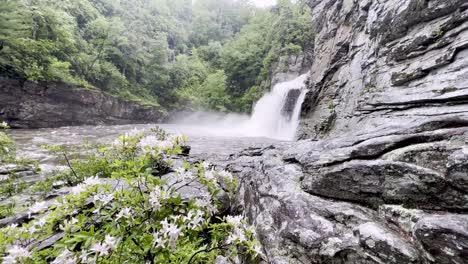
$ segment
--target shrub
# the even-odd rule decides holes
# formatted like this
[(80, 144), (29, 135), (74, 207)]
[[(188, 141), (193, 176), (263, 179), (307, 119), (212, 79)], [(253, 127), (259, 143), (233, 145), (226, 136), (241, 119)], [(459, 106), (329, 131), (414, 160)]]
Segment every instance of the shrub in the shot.
[[(54, 203), (38, 202), (28, 210), (34, 220), (20, 226), (14, 225), (1, 229), (0, 236), (0, 249), (5, 263), (97, 263), (212, 263), (217, 256), (222, 255), (232, 259), (237, 256), (254, 258), (259, 252), (259, 247), (255, 239), (255, 231), (239, 216), (223, 216), (217, 215), (220, 203), (218, 199), (222, 194), (231, 195), (236, 184), (231, 174), (225, 171), (216, 171), (211, 164), (205, 162), (191, 164), (184, 162), (179, 166), (174, 166), (174, 159), (180, 152), (185, 139), (181, 136), (169, 135), (155, 128), (148, 136), (135, 130), (120, 137), (112, 144), (91, 147), (90, 154), (81, 161), (69, 161), (65, 150), (60, 147), (48, 147), (57, 153), (61, 153), (70, 165), (70, 170), (64, 173), (72, 180), (65, 184), (71, 185), (68, 195), (57, 199)], [(55, 234), (63, 234), (53, 247), (40, 248), (36, 245)], [(182, 189), (190, 186), (199, 189), (200, 195), (193, 197), (183, 195)], [(173, 175), (166, 173), (174, 169)]]

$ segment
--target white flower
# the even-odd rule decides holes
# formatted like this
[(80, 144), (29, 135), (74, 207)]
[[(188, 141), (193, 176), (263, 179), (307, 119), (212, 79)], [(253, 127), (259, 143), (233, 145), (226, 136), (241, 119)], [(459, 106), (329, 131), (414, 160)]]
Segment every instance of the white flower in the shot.
[(46, 219), (47, 218), (43, 217), (33, 223), (33, 225), (38, 226), (41, 228), (46, 224)]
[(143, 138), (139, 141), (138, 146), (143, 149), (146, 148), (151, 148), (156, 147), (159, 143), (160, 142), (156, 136), (152, 135), (151, 135)]
[(169, 245), (173, 251), (174, 250), (175, 250), (178, 238), (181, 236), (183, 236), (182, 229), (183, 228), (178, 228), (177, 225), (170, 223), (165, 229), (164, 227), (162, 231), (165, 235), (169, 236)]
[(182, 167), (179, 167), (175, 169), (175, 172), (179, 175), (183, 175), (186, 171), (186, 169)]
[(188, 213), (186, 217), (184, 217), (184, 222), (188, 222), (187, 227), (191, 229), (195, 229), (201, 226), (201, 224), (204, 220), (202, 211), (197, 209), (198, 210), (194, 211), (193, 210)]
[(1, 123), (1, 127), (6, 128), (4, 127), (8, 127), (8, 123), (4, 121)]
[(132, 218), (132, 209), (128, 207), (124, 208), (116, 215), (116, 220), (119, 220), (121, 218)]
[(0, 181), (5, 181), (9, 179), (9, 175), (0, 175)]
[(85, 250), (83, 249), (81, 254), (79, 258), (80, 258), (82, 264), (83, 263), (88, 263), (88, 257), (89, 253)]
[(28, 229), (28, 230), (31, 235), (40, 230), (34, 225), (32, 226)]
[(183, 135), (179, 134), (174, 134), (169, 136), (168, 141), (171, 141), (177, 144), (183, 144), (185, 140)]
[(43, 211), (47, 209), (48, 207), (47, 203), (45, 202), (37, 202), (32, 206), (30, 208), (30, 213), (38, 213)]
[(66, 249), (62, 251), (51, 264), (76, 264), (77, 262), (72, 252), (67, 249)]
[(228, 180), (231, 181), (233, 180), (233, 177), (231, 173), (225, 170), (221, 170), (223, 171), (218, 172), (218, 175), (223, 178)]
[(18, 224), (16, 223), (14, 223), (7, 226), (8, 229), (13, 229), (18, 227)]
[(61, 186), (66, 184), (65, 181), (57, 181), (53, 183), (53, 185), (54, 187)]
[(162, 196), (163, 191), (158, 187), (155, 187), (152, 192), (150, 192), (149, 196), (149, 200), (150, 204), (154, 211), (158, 211), (161, 207), (161, 202), (162, 198), (166, 198)]
[(111, 249), (115, 249), (117, 247), (118, 243), (118, 239), (115, 237), (109, 236), (111, 235), (106, 235), (105, 238), (105, 242), (104, 240), (105, 245)]
[(74, 195), (78, 195), (87, 190), (86, 186), (83, 184), (79, 184), (71, 188), (70, 192)]
[(96, 176), (92, 177), (90, 177), (86, 179), (85, 179), (83, 183), (87, 186), (93, 186), (101, 184), (101, 180)]
[(174, 144), (170, 141), (164, 140), (166, 141), (159, 141), (159, 143), (157, 145), (158, 148), (162, 150), (168, 149), (172, 149), (174, 146)]
[(73, 217), (69, 220), (64, 220), (63, 225), (59, 225), (59, 227), (61, 230), (65, 230), (69, 229), (72, 225), (74, 225), (79, 222), (78, 221), (76, 218)]
[(205, 171), (204, 178), (205, 176), (206, 180), (211, 181), (215, 180), (216, 178), (214, 170), (208, 170), (210, 171)]
[(242, 224), (243, 217), (239, 215), (240, 216), (227, 216), (226, 219), (227, 223), (228, 223), (234, 226), (235, 227), (240, 227)]
[(30, 258), (31, 256), (31, 254), (27, 249), (17, 245), (15, 245), (13, 246), (7, 250), (7, 252), (9, 255), (3, 259), (3, 263), (17, 263), (18, 260), (20, 261), (18, 263), (22, 263), (22, 261), (20, 260), (24, 260), (26, 258)]
[(205, 170), (209, 169), (209, 168), (211, 165), (212, 164), (206, 161), (204, 161), (200, 164)]
[(104, 206), (111, 202), (114, 198), (114, 195), (112, 194), (101, 193), (93, 196), (93, 203), (96, 204), (99, 202), (100, 202), (102, 206)]
[(203, 198), (196, 198), (195, 200), (195, 204), (199, 207), (203, 209), (210, 215), (212, 215), (218, 211), (218, 210), (215, 205), (211, 200), (211, 196), (210, 198), (207, 194), (206, 196), (203, 196)]
[(13, 256), (9, 255), (5, 257), (4, 256), (2, 263), (3, 264), (16, 264), (17, 262), (16, 260)]
[(96, 254), (97, 255), (108, 255), (109, 253), (110, 248), (109, 247), (106, 243), (96, 242), (91, 246), (90, 250)]
[(252, 249), (255, 253), (257, 255), (261, 255), (263, 254), (261, 246), (259, 243), (254, 243), (252, 247)]
[(153, 236), (153, 247), (158, 248), (166, 248), (166, 239), (162, 238), (159, 233), (154, 233)]
[(180, 168), (176, 168), (175, 171), (181, 178), (181, 179), (186, 180), (190, 180), (194, 178), (194, 174), (190, 171), (189, 171), (182, 167), (178, 167)]

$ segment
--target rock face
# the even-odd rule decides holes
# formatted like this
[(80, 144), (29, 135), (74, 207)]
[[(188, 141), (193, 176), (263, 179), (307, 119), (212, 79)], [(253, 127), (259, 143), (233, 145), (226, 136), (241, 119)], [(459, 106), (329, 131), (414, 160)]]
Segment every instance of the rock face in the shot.
[(257, 228), (259, 239), (264, 247), (266, 263), (468, 263), (468, 2), (464, 0), (310, 0), (316, 32), (315, 51), (309, 82), (309, 92), (303, 107), (303, 131), (305, 140), (273, 146), (269, 148), (248, 150), (231, 157), (224, 166), (238, 174), (240, 184), (234, 210), (245, 215)]
[(385, 1), (367, 0), (363, 1), (349, 0), (310, 0), (310, 5), (313, 9), (313, 17), (316, 35), (314, 62), (311, 71), (309, 90), (304, 109), (304, 129), (308, 136), (316, 139), (337, 136), (352, 132), (357, 133), (364, 131), (390, 129), (434, 119), (443, 119), (453, 117), (468, 117), (468, 2), (464, 0), (393, 0)]
[(293, 79), (309, 71), (313, 61), (313, 45), (310, 45), (310, 47), (305, 47), (305, 51), (301, 52), (296, 55), (293, 54), (280, 56), (279, 60), (272, 67), (272, 73), (271, 81), (268, 81), (269, 85), (273, 86), (278, 83), (288, 81)]
[(154, 107), (144, 106), (138, 104), (134, 102), (121, 100), (105, 94), (101, 91), (95, 90), (83, 89), (59, 83), (43, 82), (34, 82), (6, 79), (0, 79), (0, 120), (8, 122), (11, 127), (16, 128), (30, 128), (53, 127), (77, 125), (118, 124), (135, 123), (158, 122), (165, 118), (165, 113), (160, 109)]

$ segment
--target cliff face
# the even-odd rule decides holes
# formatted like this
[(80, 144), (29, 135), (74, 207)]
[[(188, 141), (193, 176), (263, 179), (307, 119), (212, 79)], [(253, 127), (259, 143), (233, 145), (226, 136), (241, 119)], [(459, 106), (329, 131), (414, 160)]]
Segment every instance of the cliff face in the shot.
[(242, 211), (256, 227), (264, 249), (264, 260), (271, 263), (468, 263), (468, 2), (464, 0), (311, 0), (310, 5), (313, 9), (313, 24), (316, 28), (315, 52), (308, 93), (303, 113), (303, 130), (306, 140), (265, 149), (253, 149), (233, 156), (226, 166), (240, 175), (240, 188), (237, 195), (237, 210)]
[(165, 113), (160, 109), (153, 107), (142, 106), (134, 102), (121, 100), (105, 94), (98, 90), (91, 90), (74, 87), (65, 84), (46, 82), (34, 82), (6, 79), (0, 79), (0, 120), (8, 122), (11, 127), (16, 128), (33, 128), (81, 125), (114, 124), (157, 122), (161, 121), (165, 117)]
[(372, 130), (390, 130), (407, 126), (414, 126), (434, 120), (459, 119), (467, 119), (468, 113), (468, 2), (463, 0), (393, 0), (383, 1), (324, 0), (310, 2), (313, 12), (313, 24), (316, 28), (315, 59), (311, 70), (310, 89), (304, 111), (304, 130), (309, 137), (316, 138), (334, 137), (346, 133), (366, 133)]

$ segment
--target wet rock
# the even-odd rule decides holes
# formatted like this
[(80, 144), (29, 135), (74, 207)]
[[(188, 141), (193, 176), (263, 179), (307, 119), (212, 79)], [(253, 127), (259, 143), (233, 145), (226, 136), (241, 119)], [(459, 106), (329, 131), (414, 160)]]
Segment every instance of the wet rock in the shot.
[[(432, 249), (425, 244), (430, 243), (417, 234), (424, 219), (438, 216), (451, 217), (453, 211), (460, 212), (460, 217), (465, 219), (468, 207), (466, 190), (463, 186), (465, 156), (463, 152), (467, 129), (464, 125), (454, 128), (447, 128), (439, 122), (425, 122), (409, 127), (396, 127), (391, 130), (378, 130), (355, 136), (345, 136), (318, 141), (307, 140), (264, 148), (251, 149), (231, 156), (223, 165), (237, 174), (240, 185), (231, 209), (236, 213), (243, 213), (257, 228), (259, 239), (266, 251), (265, 261), (269, 263), (432, 263), (436, 259), (443, 259), (439, 263), (445, 263), (441, 252), (431, 253)], [(445, 232), (443, 226), (434, 227), (434, 232)]]
[(468, 215), (455, 215), (451, 214), (449, 215), (437, 215), (425, 217), (418, 222), (415, 228), (414, 233), (415, 238), (421, 242), (425, 250), (430, 253), (433, 263), (468, 263)]
[(98, 90), (80, 88), (64, 84), (52, 82), (35, 82), (7, 79), (2, 78), (0, 81), (0, 120), (7, 121), (12, 128), (30, 128), (53, 127), (76, 125), (119, 124), (150, 122), (154, 123), (158, 122), (165, 118), (165, 113), (161, 109), (154, 107), (141, 105), (135, 102), (122, 100), (108, 95)]
[(299, 97), (301, 94), (301, 90), (297, 89), (293, 89), (289, 91), (286, 97), (286, 100), (281, 110), (281, 114), (284, 116), (286, 116), (290, 119), (293, 114), (296, 103), (299, 98)]
[(414, 263), (418, 261), (419, 257), (418, 252), (402, 238), (390, 231), (375, 223), (370, 222), (361, 225), (356, 228), (359, 235), (361, 245), (365, 248), (369, 249), (370, 252), (374, 253), (376, 257), (386, 263)]

